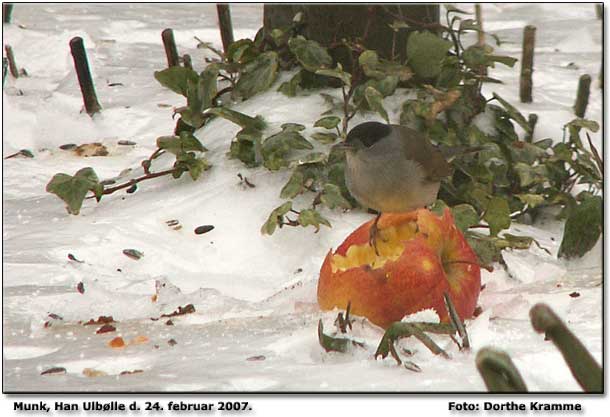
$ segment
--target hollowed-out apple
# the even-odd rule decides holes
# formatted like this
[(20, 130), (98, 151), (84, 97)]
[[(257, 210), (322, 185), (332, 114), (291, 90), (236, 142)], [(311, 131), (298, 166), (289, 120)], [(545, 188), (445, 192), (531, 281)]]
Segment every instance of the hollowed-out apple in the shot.
[(443, 293), (448, 293), (461, 319), (470, 318), (475, 309), (480, 290), (480, 270), (476, 256), (455, 224), (450, 210), (446, 209), (440, 218), (425, 208), (408, 213), (384, 214), (379, 221), (377, 239), (378, 256), (369, 242), (369, 233), (373, 220), (362, 225), (346, 238), (334, 253), (330, 250), (322, 266), (318, 286), (318, 301), (321, 308), (327, 311), (336, 307), (344, 309), (350, 301), (352, 314), (367, 317), (371, 322), (384, 328), (410, 314), (429, 308), (436, 310), (442, 322), (450, 321), (444, 302)]

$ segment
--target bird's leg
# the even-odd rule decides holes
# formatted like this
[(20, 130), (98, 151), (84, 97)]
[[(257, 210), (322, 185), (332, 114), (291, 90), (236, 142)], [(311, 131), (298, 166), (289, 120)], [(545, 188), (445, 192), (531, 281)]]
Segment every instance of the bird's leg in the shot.
[(377, 246), (378, 224), (382, 214), (383, 213), (379, 212), (373, 224), (370, 229), (369, 234), (369, 243), (375, 250), (376, 255), (379, 256), (379, 252)]

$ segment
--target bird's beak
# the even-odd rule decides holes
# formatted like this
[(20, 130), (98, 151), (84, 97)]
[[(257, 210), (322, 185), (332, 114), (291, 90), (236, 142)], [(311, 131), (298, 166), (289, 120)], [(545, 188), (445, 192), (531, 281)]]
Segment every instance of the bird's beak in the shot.
[(342, 151), (346, 151), (353, 150), (355, 149), (353, 145), (344, 141), (334, 145), (332, 148), (333, 150)]

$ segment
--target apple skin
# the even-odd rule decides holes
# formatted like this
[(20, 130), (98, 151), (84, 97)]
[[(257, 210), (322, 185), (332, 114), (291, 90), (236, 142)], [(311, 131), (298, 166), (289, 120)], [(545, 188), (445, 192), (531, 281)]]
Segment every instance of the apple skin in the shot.
[(371, 322), (384, 328), (410, 314), (431, 308), (437, 312), (442, 322), (448, 322), (449, 318), (444, 302), (443, 293), (448, 293), (461, 319), (471, 318), (476, 307), (481, 285), (478, 259), (455, 224), (450, 210), (446, 209), (440, 218), (425, 208), (408, 213), (384, 214), (379, 221), (379, 230), (411, 223), (414, 227), (413, 237), (400, 243), (405, 247), (396, 260), (386, 260), (382, 266), (375, 268), (368, 264), (341, 269), (333, 268), (333, 256), (346, 256), (349, 247), (368, 245), (369, 232), (374, 220), (366, 222), (348, 236), (335, 252), (329, 251), (321, 268), (318, 286), (318, 302), (322, 310), (344, 309), (350, 301), (352, 314), (367, 317)]

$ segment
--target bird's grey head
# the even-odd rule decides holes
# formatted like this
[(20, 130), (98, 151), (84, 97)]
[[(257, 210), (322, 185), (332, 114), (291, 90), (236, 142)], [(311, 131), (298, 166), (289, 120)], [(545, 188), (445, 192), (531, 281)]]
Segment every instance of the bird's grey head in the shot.
[(365, 122), (358, 125), (351, 129), (346, 138), (345, 143), (346, 146), (355, 150), (369, 148), (390, 134), (391, 130), (391, 126), (387, 124), (376, 122)]

